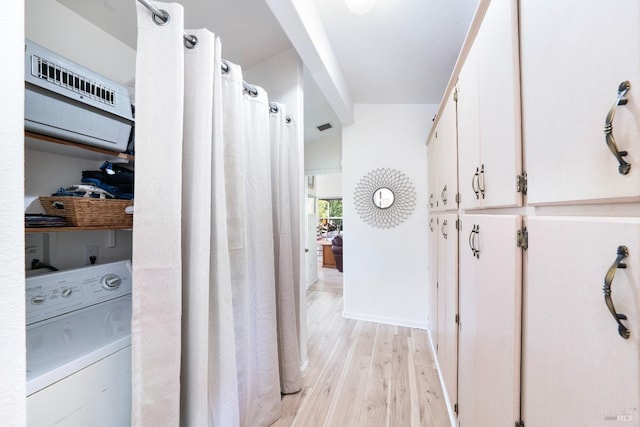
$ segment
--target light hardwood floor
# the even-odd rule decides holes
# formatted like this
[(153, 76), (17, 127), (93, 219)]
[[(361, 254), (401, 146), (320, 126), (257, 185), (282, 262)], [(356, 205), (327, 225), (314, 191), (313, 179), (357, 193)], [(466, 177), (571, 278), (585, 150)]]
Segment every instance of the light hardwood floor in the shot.
[(307, 296), (307, 311), (309, 367), (303, 380), (302, 392), (282, 397), (282, 416), (272, 427), (296, 426), (305, 427), (350, 427), (365, 426), (410, 427), (418, 426), (441, 427), (449, 426), (448, 415), (426, 331), (417, 329), (392, 326), (343, 318), (342, 277), (338, 270), (319, 267), (320, 280), (309, 289)]

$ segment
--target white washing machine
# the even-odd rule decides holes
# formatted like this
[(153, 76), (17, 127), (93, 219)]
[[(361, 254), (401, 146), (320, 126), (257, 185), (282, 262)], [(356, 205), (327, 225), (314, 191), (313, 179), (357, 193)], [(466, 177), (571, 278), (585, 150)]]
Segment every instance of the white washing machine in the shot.
[(131, 419), (131, 303), (132, 281), (130, 261), (122, 261), (26, 278), (27, 402), (27, 427), (129, 427)]

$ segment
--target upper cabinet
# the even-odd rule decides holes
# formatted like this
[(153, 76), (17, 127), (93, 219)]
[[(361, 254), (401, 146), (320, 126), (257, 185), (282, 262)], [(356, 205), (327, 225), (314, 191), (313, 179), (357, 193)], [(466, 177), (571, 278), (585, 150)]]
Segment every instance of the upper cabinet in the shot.
[(522, 206), (522, 194), (517, 191), (516, 180), (522, 169), (519, 71), (517, 2), (513, 0), (494, 0), (490, 4), (476, 38), (460, 73), (458, 83), (458, 144), (459, 150), (461, 207), (465, 209)]
[(429, 209), (439, 211), (457, 210), (458, 180), (457, 147), (456, 112), (455, 91), (448, 97), (435, 131), (429, 142), (428, 150), (429, 158)]
[(640, 25), (640, 4), (637, 0), (599, 1), (568, 0), (551, 4), (537, 0), (520, 0), (523, 132), (528, 178), (528, 204), (546, 204), (627, 201), (640, 200), (640, 56)]

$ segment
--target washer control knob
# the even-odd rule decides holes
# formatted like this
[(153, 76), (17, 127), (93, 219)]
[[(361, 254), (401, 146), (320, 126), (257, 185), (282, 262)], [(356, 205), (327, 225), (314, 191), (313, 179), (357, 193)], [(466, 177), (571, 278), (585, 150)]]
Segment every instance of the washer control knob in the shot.
[(118, 289), (122, 282), (122, 278), (117, 275), (113, 274), (109, 274), (105, 276), (104, 276), (102, 280), (102, 287), (107, 290), (114, 290)]
[(34, 296), (31, 300), (31, 303), (34, 305), (39, 305), (45, 302), (46, 300), (45, 296), (41, 295), (36, 295), (38, 296)]
[(70, 297), (73, 292), (74, 291), (70, 288), (64, 288), (61, 293), (62, 297), (66, 298)]

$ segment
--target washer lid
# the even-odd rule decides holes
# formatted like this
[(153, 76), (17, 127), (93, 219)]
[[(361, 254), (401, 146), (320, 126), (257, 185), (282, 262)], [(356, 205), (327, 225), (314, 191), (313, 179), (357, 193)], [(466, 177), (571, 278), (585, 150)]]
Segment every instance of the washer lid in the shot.
[(110, 355), (131, 344), (131, 294), (119, 298), (27, 326), (26, 334), (27, 346), (27, 396), (32, 394)]

